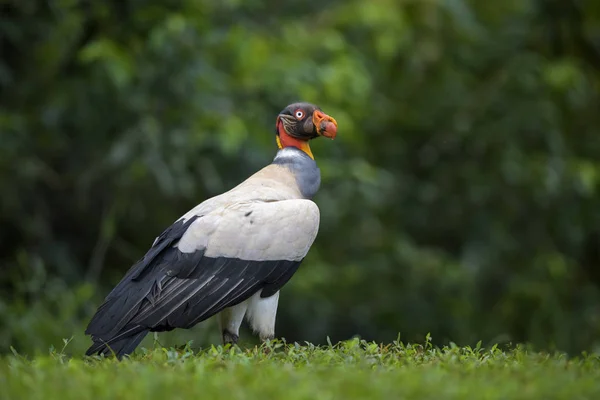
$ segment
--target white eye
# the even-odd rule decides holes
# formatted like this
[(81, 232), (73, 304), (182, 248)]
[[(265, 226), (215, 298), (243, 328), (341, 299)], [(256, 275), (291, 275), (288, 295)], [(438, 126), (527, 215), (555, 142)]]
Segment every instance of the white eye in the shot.
[(301, 110), (296, 110), (295, 112), (295, 116), (298, 120), (299, 119), (303, 118), (304, 114), (305, 113)]

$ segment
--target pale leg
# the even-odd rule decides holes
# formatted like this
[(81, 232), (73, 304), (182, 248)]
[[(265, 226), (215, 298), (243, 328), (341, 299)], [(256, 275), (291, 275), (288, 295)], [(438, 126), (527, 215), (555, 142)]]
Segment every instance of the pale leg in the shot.
[(248, 306), (248, 301), (245, 301), (237, 305), (226, 309), (220, 312), (218, 318), (219, 324), (219, 328), (222, 334), (223, 345), (228, 343), (233, 345), (237, 343), (239, 339), (239, 330)]
[(261, 298), (260, 296), (261, 290), (248, 300), (247, 318), (253, 331), (258, 334), (261, 341), (265, 341), (274, 338), (277, 307), (278, 307), (279, 292), (267, 298)]

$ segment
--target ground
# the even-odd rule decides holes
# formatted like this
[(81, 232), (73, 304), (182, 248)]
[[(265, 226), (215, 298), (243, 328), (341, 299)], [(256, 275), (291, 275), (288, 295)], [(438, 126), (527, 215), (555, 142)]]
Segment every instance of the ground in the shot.
[(0, 359), (0, 397), (8, 399), (162, 399), (311, 399), (534, 399), (600, 399), (600, 355), (567, 356), (559, 353), (551, 354), (532, 352), (518, 346), (512, 349), (493, 347), (488, 349), (450, 346), (437, 349), (429, 343), (422, 345), (410, 345), (397, 342), (387, 345), (366, 342), (356, 339), (331, 346), (318, 347), (308, 344), (288, 344), (276, 341), (260, 347), (245, 348), (217, 347), (194, 351), (187, 347), (180, 350), (159, 348), (149, 350), (141, 349), (130, 359), (119, 362), (112, 359), (69, 357), (62, 351), (52, 351), (49, 355), (30, 359), (17, 353)]

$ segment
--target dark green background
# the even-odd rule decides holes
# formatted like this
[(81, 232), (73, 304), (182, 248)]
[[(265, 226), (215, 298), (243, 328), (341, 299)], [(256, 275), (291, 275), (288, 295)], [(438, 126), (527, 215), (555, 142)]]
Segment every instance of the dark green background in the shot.
[[(437, 344), (528, 342), (543, 349), (594, 350), (600, 341), (600, 3), (595, 0), (526, 1), (432, 0), (264, 1), (258, 0), (140, 1), (4, 1), (0, 5), (0, 351), (8, 352), (10, 344), (25, 355), (62, 345), (62, 338), (74, 337), (67, 350), (78, 354), (90, 344), (82, 330), (103, 297), (164, 228), (198, 202), (229, 189), (272, 160), (275, 151), (274, 130), (275, 114), (293, 100), (313, 101), (339, 121), (338, 140), (317, 140), (311, 145), (322, 172), (322, 187), (315, 199), (323, 213), (318, 239), (302, 267), (282, 293), (276, 333), (290, 340), (324, 343), (357, 335), (373, 341), (421, 341), (429, 331)], [(214, 321), (188, 331), (158, 336), (163, 344), (180, 344), (192, 338), (196, 346), (219, 342)]]

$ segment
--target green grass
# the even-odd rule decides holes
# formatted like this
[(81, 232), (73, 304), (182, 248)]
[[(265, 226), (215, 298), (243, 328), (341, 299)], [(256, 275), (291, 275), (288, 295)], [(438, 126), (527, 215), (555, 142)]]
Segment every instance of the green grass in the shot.
[(132, 358), (119, 362), (113, 359), (70, 358), (58, 351), (29, 360), (16, 354), (0, 359), (0, 397), (8, 399), (162, 399), (311, 399), (552, 399), (600, 399), (600, 356), (586, 355), (570, 358), (563, 354), (545, 354), (528, 351), (521, 347), (511, 350), (451, 347), (435, 348), (429, 343), (423, 345), (406, 345), (396, 342), (386, 346), (357, 340), (322, 347), (276, 342), (248, 349), (215, 347), (194, 352), (187, 347), (181, 350), (159, 349), (138, 351)]

